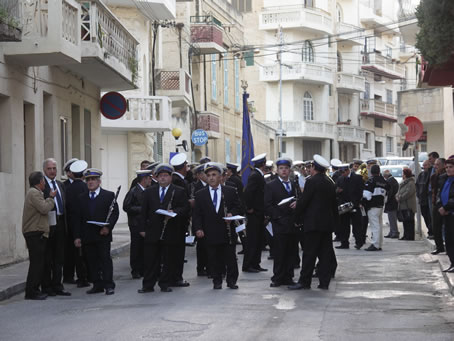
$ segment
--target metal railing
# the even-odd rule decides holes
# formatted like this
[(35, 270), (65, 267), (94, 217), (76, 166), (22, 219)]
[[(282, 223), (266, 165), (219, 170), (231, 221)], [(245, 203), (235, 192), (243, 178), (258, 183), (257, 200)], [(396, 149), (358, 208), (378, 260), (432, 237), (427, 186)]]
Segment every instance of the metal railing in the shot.
[(190, 23), (193, 24), (214, 24), (220, 26), (218, 27), (222, 27), (222, 22), (212, 15), (205, 15), (203, 16), (190, 16)]
[(390, 58), (384, 56), (380, 53), (376, 52), (372, 53), (369, 53), (364, 56), (363, 60), (363, 64), (368, 64), (377, 65), (381, 67), (385, 70), (400, 74), (401, 75), (405, 75), (405, 66), (401, 65), (400, 65), (395, 62)]
[(361, 110), (363, 111), (380, 113), (385, 114), (392, 116), (396, 116), (396, 106), (393, 104), (388, 103), (378, 100), (361, 100)]

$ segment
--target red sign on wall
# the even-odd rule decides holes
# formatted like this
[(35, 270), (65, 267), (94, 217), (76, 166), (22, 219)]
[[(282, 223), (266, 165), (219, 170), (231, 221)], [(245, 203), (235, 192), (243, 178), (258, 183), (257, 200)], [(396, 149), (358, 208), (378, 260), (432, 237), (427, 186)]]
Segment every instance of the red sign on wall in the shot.
[(419, 140), (422, 135), (424, 131), (424, 128), (422, 123), (417, 117), (411, 116), (407, 116), (404, 122), (404, 124), (408, 127), (408, 131), (405, 134), (406, 141), (409, 142), (415, 142)]

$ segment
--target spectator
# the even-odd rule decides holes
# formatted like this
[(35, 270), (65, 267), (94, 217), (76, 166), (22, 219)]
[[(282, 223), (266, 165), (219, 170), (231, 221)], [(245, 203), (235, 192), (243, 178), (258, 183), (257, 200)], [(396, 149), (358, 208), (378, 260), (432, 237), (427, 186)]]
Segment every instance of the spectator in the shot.
[(414, 176), (410, 168), (405, 168), (403, 171), (403, 181), (399, 186), (399, 190), (396, 196), (398, 203), (398, 209), (402, 215), (403, 219), (404, 235), (399, 240), (415, 240), (415, 222), (414, 215), (417, 209), (416, 206), (416, 188)]
[(418, 202), (421, 208), (421, 213), (424, 219), (426, 226), (428, 230), (428, 239), (433, 239), (432, 220), (430, 208), (428, 200), (428, 187), (427, 185), (430, 174), (429, 171), (431, 167), (429, 160), (425, 160), (423, 164), (423, 170), (418, 176), (416, 183), (416, 193), (418, 200)]
[(389, 186), (388, 199), (386, 203), (384, 212), (387, 213), (390, 229), (389, 234), (383, 237), (388, 238), (395, 238), (393, 239), (399, 238), (399, 233), (397, 223), (397, 214), (398, 204), (396, 199), (396, 195), (399, 189), (399, 184), (395, 178), (394, 178), (389, 170), (384, 170), (383, 175)]
[(439, 212), (439, 207), (437, 208), (435, 204), (438, 195), (440, 182), (444, 182), (446, 176), (445, 171), (445, 158), (439, 158), (435, 161), (434, 168), (435, 173), (431, 176), (430, 181), (431, 186), (432, 190), (432, 198), (431, 204), (433, 208), (432, 213), (432, 225), (436, 249), (431, 253), (435, 255), (441, 252), (444, 252), (445, 250), (443, 239), (443, 218)]

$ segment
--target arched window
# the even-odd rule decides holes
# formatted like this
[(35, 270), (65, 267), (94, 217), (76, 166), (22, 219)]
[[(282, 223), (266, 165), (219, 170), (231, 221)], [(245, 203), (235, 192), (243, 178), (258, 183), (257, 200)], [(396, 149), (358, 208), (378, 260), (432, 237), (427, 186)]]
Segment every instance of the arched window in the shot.
[(336, 16), (337, 22), (343, 22), (343, 14), (342, 7), (337, 2), (336, 7)]
[(337, 53), (337, 71), (340, 72), (342, 71), (342, 57), (340, 52), (338, 50)]
[(313, 120), (313, 102), (311, 94), (309, 92), (305, 92), (303, 101), (304, 109), (304, 120), (308, 121), (309, 120)]
[(313, 63), (314, 61), (314, 53), (312, 44), (310, 41), (306, 40), (304, 43), (304, 46), (302, 50), (302, 61), (304, 62), (308, 62)]

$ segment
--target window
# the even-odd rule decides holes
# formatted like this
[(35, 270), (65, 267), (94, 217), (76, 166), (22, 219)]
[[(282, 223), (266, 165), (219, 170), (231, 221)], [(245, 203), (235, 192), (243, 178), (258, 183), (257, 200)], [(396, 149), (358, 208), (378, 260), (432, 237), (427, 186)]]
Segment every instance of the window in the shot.
[(212, 54), (211, 57), (211, 80), (212, 84), (211, 89), (211, 96), (212, 100), (216, 101), (217, 99), (217, 93), (216, 66), (216, 54)]
[(375, 119), (374, 127), (375, 126), (377, 128), (383, 128), (383, 120), (379, 119)]
[(365, 86), (364, 99), (368, 100), (369, 98), (370, 100), (370, 84), (369, 82), (365, 82)]
[(91, 113), (88, 109), (84, 109), (84, 143), (85, 149), (84, 147), (85, 156), (84, 158), (87, 163), (90, 168), (92, 164), (92, 152), (91, 131)]
[(228, 80), (228, 66), (227, 53), (225, 53), (223, 54), (224, 60), (223, 58), (224, 76), (224, 105), (227, 106), (229, 105), (229, 101)]
[(252, 10), (252, 0), (232, 0), (232, 6), (237, 10), (240, 12), (251, 12)]
[(237, 141), (236, 144), (236, 159), (238, 164), (241, 164), (242, 156), (241, 145), (241, 141)]
[(231, 158), (230, 143), (230, 139), (227, 137), (225, 137), (225, 161), (227, 162), (231, 162)]
[(235, 111), (240, 112), (241, 108), (240, 97), (240, 81), (239, 77), (240, 69), (240, 63), (239, 59), (235, 56), (234, 63), (234, 68), (235, 82), (234, 86), (235, 96)]
[(314, 61), (314, 53), (312, 44), (310, 41), (306, 40), (304, 43), (304, 46), (302, 50), (302, 61), (305, 62), (313, 63)]
[(386, 99), (388, 104), (392, 104), (393, 102), (393, 94), (392, 90), (388, 90), (387, 88), (386, 93)]
[(282, 153), (286, 153), (287, 152), (286, 149), (286, 141), (282, 141)]
[[(11, 105), (10, 98), (0, 94), (0, 156), (0, 172), (12, 173), (13, 155), (13, 147), (12, 138), (13, 134), (12, 123), (12, 119), (13, 115), (11, 109)], [(26, 174), (27, 177), (30, 174)]]
[(387, 57), (392, 58), (392, 48), (388, 46), (387, 45), (386, 50)]
[(304, 109), (304, 120), (313, 120), (313, 102), (311, 94), (309, 92), (305, 92), (303, 101)]
[(306, 7), (310, 7), (310, 8), (314, 7), (314, 0), (304, 0), (304, 6)]
[(343, 22), (343, 16), (342, 9), (340, 5), (340, 4), (337, 3), (336, 6), (336, 16), (337, 22)]
[(367, 132), (365, 134), (365, 142), (364, 149), (371, 149), (371, 142), (370, 144), (371, 134)]
[[(61, 163), (62, 165), (66, 163), (67, 160), (68, 162), (68, 123), (66, 118), (62, 117), (60, 117), (60, 133), (61, 159)], [(65, 172), (62, 166), (61, 168), (60, 166), (62, 175), (66, 174), (65, 173)]]
[(391, 137), (386, 137), (386, 149), (387, 153), (393, 153), (393, 138)]
[(342, 71), (342, 57), (340, 52), (338, 50), (337, 53), (337, 71), (340, 72)]
[(162, 162), (163, 160), (163, 133), (161, 132), (157, 132), (156, 135), (155, 143), (153, 145), (153, 156), (154, 160), (158, 162)]

